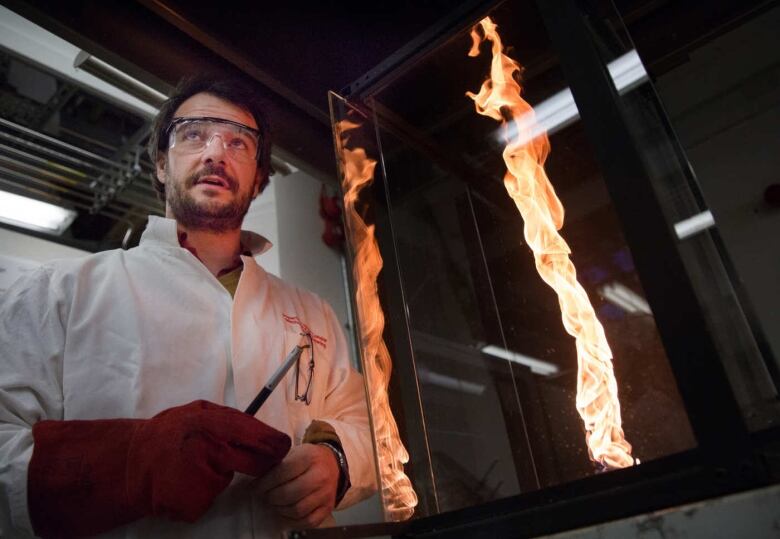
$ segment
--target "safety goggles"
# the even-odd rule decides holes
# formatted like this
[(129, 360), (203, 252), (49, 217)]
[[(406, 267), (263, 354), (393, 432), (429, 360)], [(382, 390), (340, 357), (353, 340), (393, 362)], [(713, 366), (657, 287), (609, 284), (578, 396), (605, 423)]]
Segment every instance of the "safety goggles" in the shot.
[(303, 345), (303, 349), (308, 349), (309, 356), (308, 367), (308, 378), (304, 374), (305, 384), (302, 394), (299, 385), (299, 381), (301, 377), (301, 359), (304, 355), (304, 352), (299, 356), (296, 368), (295, 400), (304, 402), (308, 406), (311, 402), (311, 388), (313, 377), (313, 372), (315, 367), (314, 354), (314, 344), (311, 332), (301, 333), (302, 341), (307, 341), (309, 345)]
[(210, 145), (215, 137), (219, 137), (225, 151), (233, 160), (245, 163), (255, 161), (259, 158), (261, 139), (260, 131), (245, 125), (225, 119), (209, 117), (180, 117), (174, 119), (168, 127), (169, 148), (184, 154), (193, 154), (202, 152)]

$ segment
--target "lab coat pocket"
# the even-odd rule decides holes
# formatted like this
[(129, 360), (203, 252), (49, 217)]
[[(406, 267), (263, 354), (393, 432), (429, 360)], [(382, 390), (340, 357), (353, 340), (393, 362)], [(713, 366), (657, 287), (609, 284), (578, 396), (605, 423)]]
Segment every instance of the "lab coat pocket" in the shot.
[(292, 409), (296, 411), (301, 406), (306, 407), (311, 401), (311, 386), (313, 382), (314, 363), (309, 339), (302, 333), (289, 330), (285, 332), (285, 354), (288, 354), (295, 350), (296, 345), (302, 347), (302, 351), (296, 362), (292, 366), (289, 372), (285, 378), (286, 382), (286, 388), (287, 400)]

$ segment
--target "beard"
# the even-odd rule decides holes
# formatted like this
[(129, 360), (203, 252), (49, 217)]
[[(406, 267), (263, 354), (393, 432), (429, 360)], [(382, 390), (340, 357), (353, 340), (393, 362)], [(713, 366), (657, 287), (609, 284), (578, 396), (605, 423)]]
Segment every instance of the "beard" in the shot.
[[(205, 231), (215, 233), (222, 233), (232, 230), (239, 229), (252, 201), (251, 192), (243, 193), (239, 192), (239, 183), (232, 177), (226, 174), (223, 167), (207, 164), (205, 167), (184, 179), (184, 181), (178, 181), (168, 173), (169, 178), (174, 181), (166, 182), (166, 202), (172, 215), (178, 223), (187, 229)], [(214, 199), (210, 200), (196, 201), (190, 190), (205, 176), (217, 176), (225, 180), (234, 194), (233, 200), (226, 202)]]

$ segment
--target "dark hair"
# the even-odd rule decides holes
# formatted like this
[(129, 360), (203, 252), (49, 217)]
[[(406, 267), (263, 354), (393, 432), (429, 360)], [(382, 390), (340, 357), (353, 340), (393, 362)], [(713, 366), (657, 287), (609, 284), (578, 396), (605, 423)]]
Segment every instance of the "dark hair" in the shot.
[[(204, 93), (220, 98), (246, 110), (254, 117), (261, 135), (261, 145), (258, 157), (258, 167), (260, 174), (260, 191), (264, 190), (269, 182), (271, 144), (270, 129), (264, 111), (264, 106), (250, 85), (239, 79), (235, 78), (210, 75), (197, 75), (184, 78), (180, 81), (170, 97), (162, 105), (153, 123), (152, 130), (147, 146), (147, 150), (152, 162), (156, 167), (160, 153), (165, 153), (168, 148), (167, 130), (176, 111), (184, 101), (197, 94)], [(165, 202), (165, 185), (156, 177), (156, 169), (152, 174), (152, 183), (161, 201)]]

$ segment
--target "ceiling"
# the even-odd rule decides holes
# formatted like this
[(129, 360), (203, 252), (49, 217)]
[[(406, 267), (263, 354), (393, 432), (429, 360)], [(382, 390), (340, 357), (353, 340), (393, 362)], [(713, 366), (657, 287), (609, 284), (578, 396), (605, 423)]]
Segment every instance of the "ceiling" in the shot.
[[(239, 73), (252, 80), (265, 101), (274, 133), (275, 155), (323, 180), (335, 182), (336, 173), (326, 92), (343, 89), (373, 70), (381, 72), (406, 61), (455, 30), (466, 27), (486, 12), (492, 1), (419, 0), (415, 2), (297, 1), (266, 3), (244, 0), (235, 0), (223, 9), (214, 9), (214, 3), (173, 0), (142, 0), (109, 3), (96, 0), (0, 0), (5, 6), (68, 41), (164, 93), (183, 75), (204, 71)], [(79, 247), (96, 250), (134, 241), (146, 214), (160, 211), (146, 177), (151, 166), (137, 150), (143, 143), (147, 119), (122, 112), (66, 81), (58, 81), (55, 93), (42, 103), (25, 103), (32, 118), (20, 123), (34, 129), (42, 129), (55, 106), (65, 128), (56, 135), (101, 157), (77, 168), (77, 176), (59, 184), (57, 196), (79, 201), (84, 208), (75, 224), (90, 232), (71, 234), (64, 241), (87, 242)], [(668, 0), (619, 0), (615, 1), (652, 76), (686, 60), (686, 51), (719, 33), (768, 2), (735, 1), (675, 2)], [(26, 109), (7, 92), (0, 104), (0, 115), (13, 120)], [(126, 177), (121, 189), (101, 194), (100, 187), (110, 175)], [(25, 161), (27, 169), (48, 156), (37, 155)], [(4, 54), (0, 66), (9, 66), (15, 59)], [(15, 157), (6, 152), (4, 167)]]
[(374, 66), (436, 21), (455, 4), (441, 0), (377, 7), (374, 3), (344, 2), (302, 2), (262, 3), (241, 0), (230, 3), (230, 9), (214, 10), (212, 3), (147, 0), (135, 2), (108, 3), (86, 0), (67, 3), (35, 0), (28, 2), (4, 1), (8, 7), (47, 29), (152, 86), (165, 91), (182, 76), (201, 71), (245, 73), (256, 81), (258, 91), (266, 101), (277, 151), (324, 180), (335, 178), (327, 99), (327, 90), (338, 90)]

